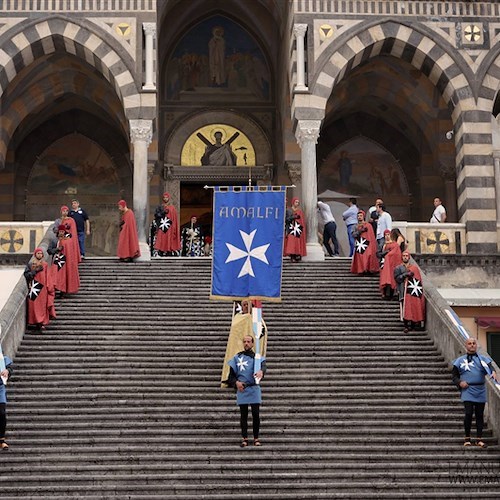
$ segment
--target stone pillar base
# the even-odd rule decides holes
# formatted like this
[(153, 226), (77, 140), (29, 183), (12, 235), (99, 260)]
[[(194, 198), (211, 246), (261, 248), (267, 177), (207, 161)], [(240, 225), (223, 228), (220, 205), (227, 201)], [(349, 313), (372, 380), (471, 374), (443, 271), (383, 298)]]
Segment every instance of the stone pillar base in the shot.
[(325, 255), (323, 249), (319, 243), (307, 243), (306, 246), (307, 251), (307, 255), (302, 257), (302, 261), (304, 262), (325, 261)]
[(139, 261), (150, 261), (151, 259), (151, 253), (149, 245), (145, 242), (143, 242), (139, 241), (139, 246), (141, 254), (141, 256), (134, 260)]

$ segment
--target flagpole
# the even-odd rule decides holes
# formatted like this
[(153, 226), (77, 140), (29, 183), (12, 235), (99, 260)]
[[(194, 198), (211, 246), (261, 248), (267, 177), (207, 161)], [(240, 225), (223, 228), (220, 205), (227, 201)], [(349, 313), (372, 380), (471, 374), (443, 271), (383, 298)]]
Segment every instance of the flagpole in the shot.
[(254, 377), (256, 385), (259, 385), (262, 378), (255, 376), (255, 374), (261, 370), (261, 366), (262, 360), (260, 344), (260, 338), (262, 334), (262, 308), (254, 306), (252, 308), (252, 317), (253, 331), (255, 338), (255, 348), (254, 369)]

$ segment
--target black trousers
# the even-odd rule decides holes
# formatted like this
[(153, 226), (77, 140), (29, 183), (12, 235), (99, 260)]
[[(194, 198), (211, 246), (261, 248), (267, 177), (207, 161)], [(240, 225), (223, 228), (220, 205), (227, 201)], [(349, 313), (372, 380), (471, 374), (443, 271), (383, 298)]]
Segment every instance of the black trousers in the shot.
[(475, 411), (476, 426), (477, 434), (477, 438), (481, 438), (484, 426), (484, 413), (485, 403), (481, 403), (468, 401), (464, 401), (465, 415), (464, 421), (465, 435), (466, 437), (470, 437), (473, 415)]
[(4, 403), (0, 403), (0, 440), (3, 440), (5, 437), (7, 418), (6, 420), (6, 404)]
[[(251, 404), (253, 435), (254, 439), (257, 439), (259, 437), (260, 423), (260, 404)], [(248, 437), (248, 405), (239, 405), (240, 411), (240, 422), (242, 435), (243, 439)]]

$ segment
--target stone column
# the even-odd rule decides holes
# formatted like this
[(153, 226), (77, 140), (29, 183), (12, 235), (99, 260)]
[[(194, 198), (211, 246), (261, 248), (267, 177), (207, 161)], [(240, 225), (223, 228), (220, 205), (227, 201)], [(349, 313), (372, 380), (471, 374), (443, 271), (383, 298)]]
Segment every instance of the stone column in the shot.
[(317, 182), (316, 159), (316, 145), (320, 130), (321, 120), (299, 120), (297, 125), (296, 134), (297, 141), (301, 148), (301, 158), (302, 170), (301, 174), (302, 186), (302, 193), (301, 204), (305, 213), (306, 223), (306, 230), (307, 256), (302, 259), (305, 261), (321, 261), (325, 260), (324, 252), (318, 241), (317, 232), (318, 227), (317, 212)]
[(295, 88), (295, 91), (306, 91), (309, 89), (305, 84), (305, 63), (304, 40), (308, 25), (306, 24), (294, 24), (293, 31), (296, 38), (296, 68), (297, 80)]
[(157, 90), (154, 82), (153, 66), (154, 58), (154, 50), (153, 45), (154, 39), (156, 35), (156, 23), (147, 22), (149, 23), (143, 23), (143, 29), (145, 33), (145, 83), (142, 90)]
[(146, 236), (147, 232), (146, 228), (148, 217), (148, 201), (149, 197), (148, 168), (148, 147), (152, 140), (152, 120), (130, 120), (130, 131), (131, 141), (133, 145), (133, 163), (134, 167), (133, 182), (133, 207), (137, 225), (141, 257), (137, 260), (150, 260), (150, 251)]
[(456, 167), (453, 161), (443, 162), (440, 165), (440, 172), (444, 180), (445, 194), (445, 199), (442, 200), (447, 212), (447, 222), (456, 222), (458, 218), (457, 208), (456, 187)]
[(493, 151), (494, 164), (495, 188), (496, 207), (497, 227), (497, 249), (500, 253), (500, 151)]

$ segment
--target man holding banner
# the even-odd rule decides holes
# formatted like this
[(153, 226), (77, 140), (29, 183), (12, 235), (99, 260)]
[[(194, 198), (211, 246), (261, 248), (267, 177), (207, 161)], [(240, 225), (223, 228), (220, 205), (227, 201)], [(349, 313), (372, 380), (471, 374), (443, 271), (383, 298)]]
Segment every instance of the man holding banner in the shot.
[[(214, 206), (212, 280), (211, 299), (222, 300), (245, 300), (247, 304), (241, 314), (234, 315), (226, 353), (222, 378), (222, 387), (233, 384), (237, 391), (237, 402), (241, 411), (242, 448), (248, 445), (247, 427), (248, 405), (252, 407), (254, 438), (254, 445), (260, 446), (259, 436), (260, 418), (259, 412), (261, 400), (260, 380), (265, 372), (265, 350), (267, 339), (260, 300), (280, 301), (283, 252), (286, 187), (214, 187)], [(235, 355), (235, 346), (241, 346), (242, 341), (244, 349)], [(250, 300), (255, 301), (251, 316), (249, 305)], [(227, 373), (228, 366), (231, 368), (229, 379)]]
[(254, 340), (252, 336), (246, 335), (243, 340), (243, 344), (244, 350), (235, 355), (228, 363), (230, 367), (229, 385), (235, 387), (237, 391), (237, 403), (240, 409), (240, 423), (242, 435), (241, 447), (248, 447), (248, 406), (251, 407), (252, 414), (253, 442), (254, 446), (262, 446), (259, 439), (260, 421), (260, 405), (262, 401), (260, 381), (264, 376), (266, 369), (265, 357), (260, 359), (260, 369), (256, 370), (256, 356), (253, 350), (254, 346)]

